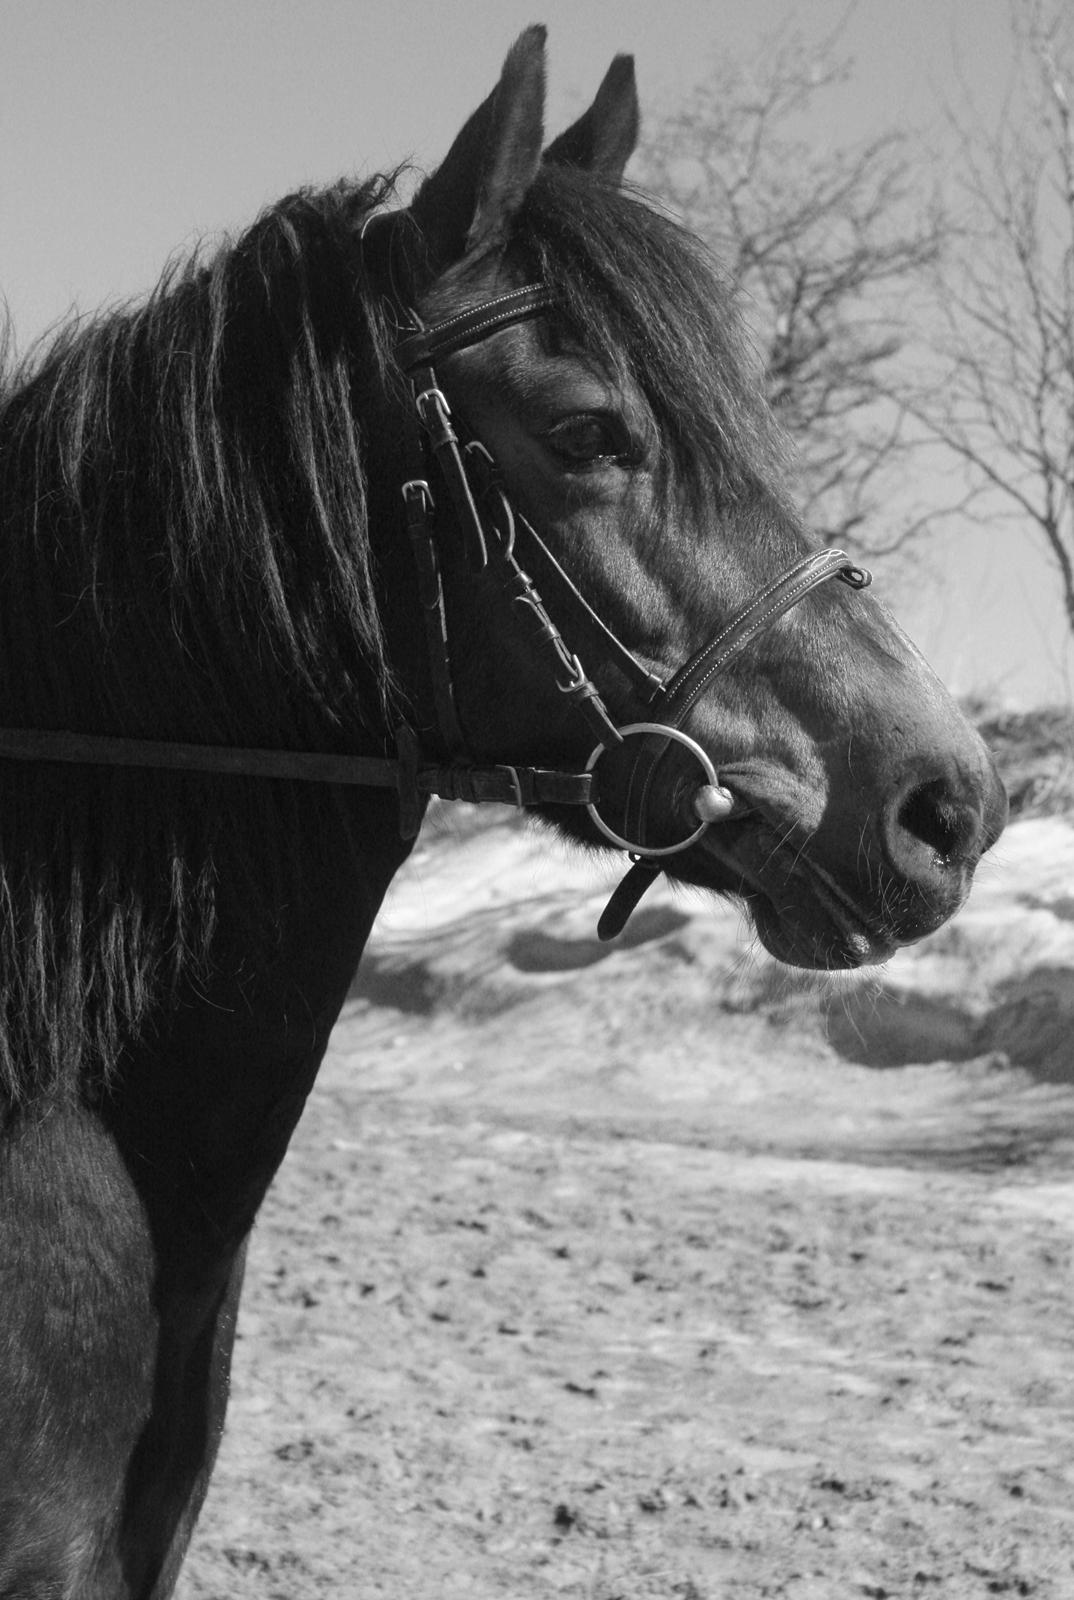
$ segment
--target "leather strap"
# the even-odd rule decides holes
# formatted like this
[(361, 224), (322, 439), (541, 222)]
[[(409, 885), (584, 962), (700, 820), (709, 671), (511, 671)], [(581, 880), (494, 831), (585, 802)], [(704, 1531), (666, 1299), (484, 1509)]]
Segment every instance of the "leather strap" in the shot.
[[(834, 577), (862, 589), (871, 581), (870, 575), (850, 561), (841, 549), (825, 549), (806, 556), (760, 592), (737, 613), (706, 647), (679, 669), (653, 701), (648, 717), (672, 728), (681, 728), (694, 704), (706, 692), (714, 679), (761, 634), (813, 589)], [(626, 837), (637, 840), (639, 853), (644, 853), (649, 795), (656, 770), (672, 741), (651, 733), (643, 741), (631, 772), (624, 810)]]
[(438, 359), (485, 338), (503, 327), (534, 317), (556, 305), (555, 295), (546, 287), (538, 284), (526, 286), (504, 293), (428, 328), (419, 328), (401, 341), (397, 348), (397, 358), (403, 370), (409, 374), (419, 367), (431, 365)]
[(664, 682), (658, 674), (645, 667), (622, 642), (590, 605), (537, 532), (524, 516), (514, 511), (515, 539), (528, 572), (543, 593), (555, 595), (557, 606), (562, 601), (577, 627), (589, 635), (589, 639), (606, 658), (610, 658), (647, 704), (651, 704), (665, 689)]
[(600, 942), (609, 942), (618, 936), (645, 893), (654, 884), (662, 869), (658, 864), (646, 859), (637, 859), (632, 865), (616, 887), (598, 920), (597, 935)]
[(434, 368), (424, 365), (417, 368), (414, 380), (414, 405), (457, 514), (468, 561), (472, 570), (480, 571), (487, 565), (488, 557), (484, 528), (462, 457), (459, 440), (452, 424), (451, 412), (446, 398), (438, 386)]
[[(249, 776), (318, 783), (393, 788), (398, 786), (400, 762), (390, 758), (143, 740), (84, 734), (63, 730), (25, 730), (0, 728), (0, 759), (114, 767), (144, 768), (224, 776)], [(415, 767), (414, 779), (418, 793), (445, 799), (523, 805), (549, 804), (586, 805), (592, 800), (593, 775), (545, 768), (499, 764), (479, 768), (461, 764), (425, 764)]]
[(853, 565), (844, 550), (831, 548), (811, 553), (759, 592), (705, 648), (674, 675), (656, 702), (663, 720), (678, 728), (695, 701), (704, 693), (712, 679), (718, 675), (762, 633), (813, 589), (835, 576), (857, 588), (865, 587), (870, 580), (863, 570)]
[(407, 480), (402, 489), (408, 532), (417, 573), (419, 599), (426, 636), (426, 657), (429, 668), (437, 725), (445, 753), (449, 755), (461, 754), (466, 745), (456, 706), (450, 660), (447, 619), (439, 561), (432, 526), (433, 499), (431, 490), (425, 478)]
[(426, 641), (426, 659), (429, 670), (436, 723), (441, 746), (440, 753), (453, 757), (461, 755), (466, 743), (457, 708), (450, 654), (449, 633), (438, 548), (435, 533), (435, 498), (428, 479), (424, 433), (416, 400), (406, 411), (404, 429), (407, 478), (401, 490), (418, 585), (418, 595)]

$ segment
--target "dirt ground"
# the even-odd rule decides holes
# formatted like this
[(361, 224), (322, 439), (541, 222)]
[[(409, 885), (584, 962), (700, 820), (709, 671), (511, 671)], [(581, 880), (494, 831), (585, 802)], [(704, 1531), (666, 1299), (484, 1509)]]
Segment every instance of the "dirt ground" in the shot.
[(182, 1600), (298, 1600), (327, 1594), (436, 1600), (710, 1600), (1074, 1596), (1074, 1048), (1028, 1066), (932, 1007), (904, 1036), (938, 1035), (936, 1050), (905, 1047), (879, 992), (803, 989), (746, 958), (735, 913), (657, 892), (612, 953), (590, 937), (599, 896), (510, 829), (423, 851), (392, 904), (251, 1245), (226, 1442), (179, 1590)]

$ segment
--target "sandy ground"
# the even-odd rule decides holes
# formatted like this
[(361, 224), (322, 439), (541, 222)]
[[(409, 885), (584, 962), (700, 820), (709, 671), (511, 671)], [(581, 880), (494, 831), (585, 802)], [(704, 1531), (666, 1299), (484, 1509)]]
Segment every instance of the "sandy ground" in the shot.
[(326, 1594), (441, 1600), (608, 1600), (899, 1597), (1074, 1596), (1074, 921), (1074, 831), (1050, 820), (1014, 827), (964, 917), (877, 982), (819, 989), (787, 980), (748, 947), (735, 912), (657, 890), (611, 953), (591, 936), (609, 876), (512, 827), (431, 840), (400, 880), (251, 1246), (227, 1437), (179, 1591), (182, 1600), (297, 1600)]

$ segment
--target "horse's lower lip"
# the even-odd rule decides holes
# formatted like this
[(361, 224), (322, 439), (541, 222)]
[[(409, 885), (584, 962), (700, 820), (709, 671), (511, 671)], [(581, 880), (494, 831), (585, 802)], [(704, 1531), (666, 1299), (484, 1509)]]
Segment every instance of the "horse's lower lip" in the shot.
[[(738, 878), (736, 889), (746, 903), (761, 942), (774, 957), (787, 965), (823, 970), (850, 969), (882, 963), (891, 957), (900, 942), (890, 931), (871, 922), (821, 866), (799, 855), (792, 878), (798, 893), (792, 903), (773, 891), (761, 872), (745, 863), (734, 849), (721, 848), (720, 837), (712, 830), (701, 840), (701, 847), (726, 870), (730, 869)], [(799, 894), (804, 889), (808, 897), (804, 904)]]
[(827, 905), (818, 916), (790, 918), (765, 894), (747, 894), (746, 899), (759, 939), (769, 953), (785, 965), (814, 970), (849, 970), (882, 963), (893, 953), (894, 945), (886, 940), (878, 939), (860, 925), (854, 925), (841, 915), (834, 915)]
[(898, 946), (899, 940), (891, 931), (869, 920), (823, 868), (813, 861), (802, 862), (803, 876), (807, 878), (813, 895), (838, 931), (842, 945), (853, 960), (847, 964), (857, 966), (880, 963), (890, 958)]
[(765, 894), (748, 899), (759, 938), (769, 953), (787, 965), (815, 970), (850, 970), (884, 963), (894, 953), (898, 942), (872, 929), (857, 916), (847, 915), (847, 909), (816, 893), (808, 909), (798, 906), (790, 913)]

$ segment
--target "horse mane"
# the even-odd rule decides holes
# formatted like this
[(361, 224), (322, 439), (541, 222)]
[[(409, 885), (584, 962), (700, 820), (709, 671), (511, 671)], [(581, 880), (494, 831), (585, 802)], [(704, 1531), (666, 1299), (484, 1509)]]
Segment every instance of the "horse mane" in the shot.
[[(169, 268), (146, 303), (70, 324), (0, 380), (0, 721), (10, 725), (212, 743), (354, 750), (382, 728), (393, 687), (374, 595), (362, 418), (385, 399), (392, 345), (379, 290), (366, 280), (359, 241), (362, 222), (394, 192), (390, 177), (281, 200), (234, 242)], [(203, 955), (213, 932), (218, 881), (229, 872), (242, 883), (251, 925), (270, 915), (298, 820), (289, 786), (248, 780), (211, 779), (89, 767), (61, 769), (8, 763), (0, 784), (0, 1093), (15, 1101), (52, 1084), (77, 1082), (82, 1067), (111, 1068), (124, 1037)]]
[[(170, 267), (146, 303), (66, 325), (46, 346), (0, 376), (0, 724), (208, 743), (336, 750), (380, 748), (395, 694), (374, 592), (367, 431), (398, 393), (386, 286), (371, 281), (361, 246), (362, 223), (395, 194), (392, 177), (288, 196), (233, 242)], [(327, 815), (343, 817), (342, 801), (309, 785), (98, 767), (63, 768), (5, 763), (0, 778), (0, 1103), (54, 1091), (75, 1093), (112, 1072), (122, 1048), (162, 1001), (205, 967), (223, 893), (263, 942)], [(758, 498), (779, 478), (780, 445), (766, 413), (730, 293), (699, 243), (643, 201), (568, 169), (546, 168), (526, 194), (510, 246), (556, 294), (570, 329), (601, 359), (638, 384), (650, 401), (679, 488), (705, 478), (725, 505)]]

